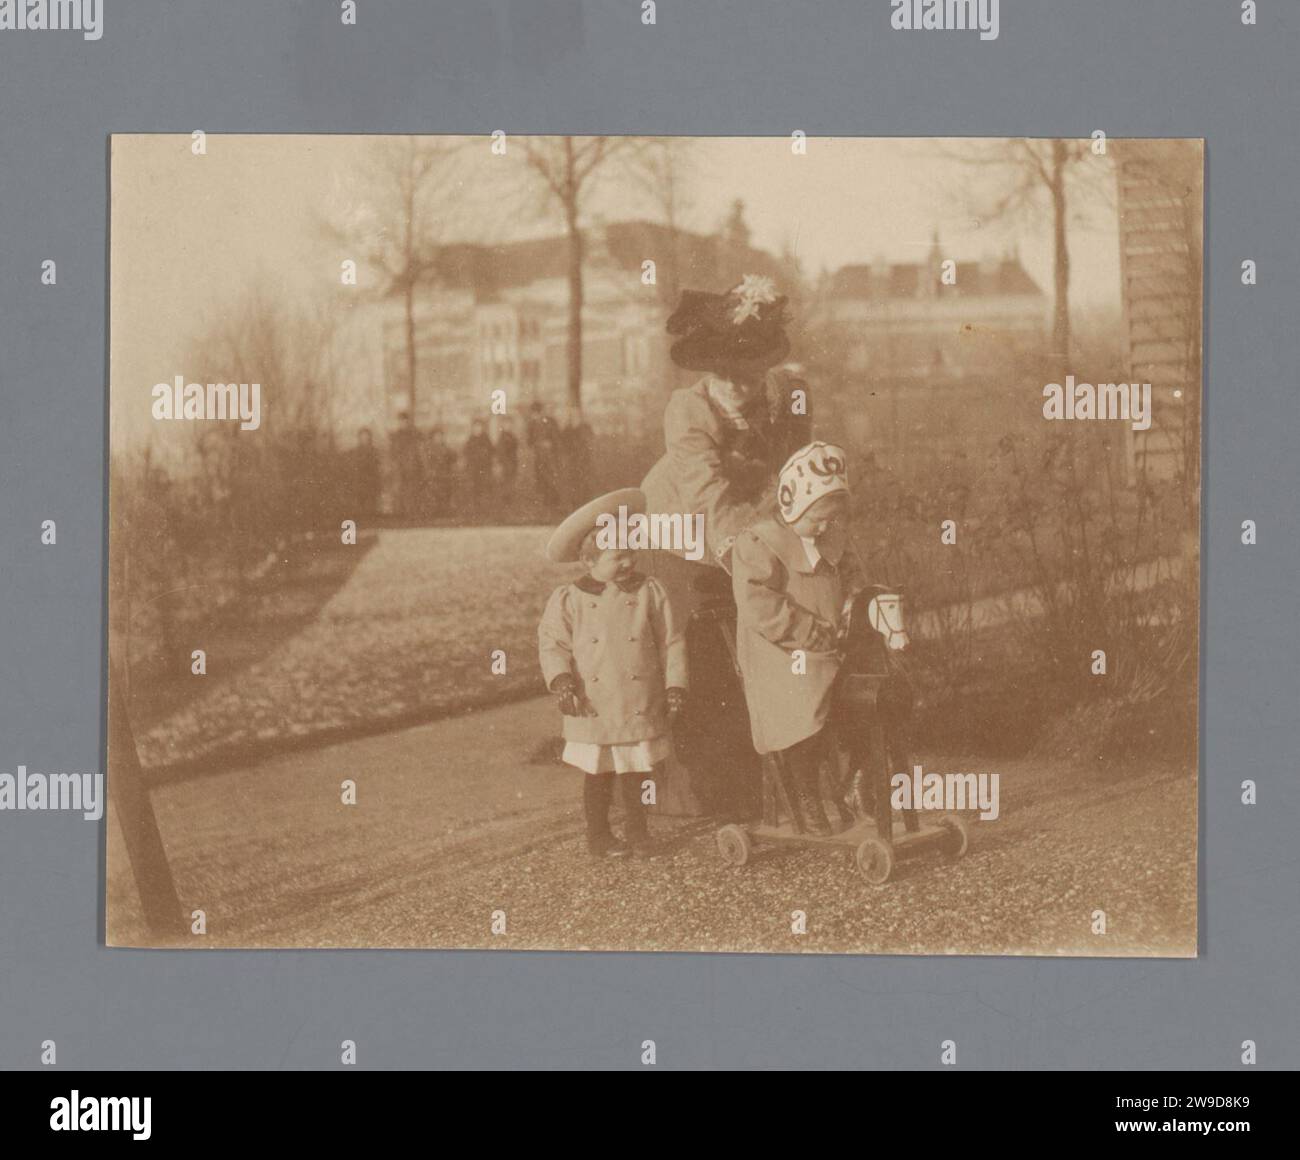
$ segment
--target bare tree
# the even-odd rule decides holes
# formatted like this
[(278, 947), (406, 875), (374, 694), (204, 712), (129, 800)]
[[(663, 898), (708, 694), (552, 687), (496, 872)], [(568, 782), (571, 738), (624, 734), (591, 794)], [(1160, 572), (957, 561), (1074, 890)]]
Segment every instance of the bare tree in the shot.
[(672, 308), (679, 295), (681, 283), (681, 264), (680, 241), (684, 221), (692, 205), (690, 187), (696, 142), (693, 138), (669, 137), (647, 139), (636, 151), (630, 169), (629, 178), (639, 186), (654, 208), (668, 233), (668, 253), (660, 259), (658, 282), (663, 300)]
[(277, 438), (299, 431), (324, 432), (333, 413), (326, 367), (335, 327), (329, 312), (318, 304), (290, 307), (278, 300), (268, 284), (253, 284), (197, 343), (194, 357), (206, 374), (220, 374), (223, 370), (236, 381), (256, 381), (268, 385), (267, 425)]
[(458, 188), (456, 158), (467, 146), (467, 139), (409, 136), (383, 140), (375, 144), (363, 194), (337, 207), (323, 224), (325, 232), (358, 256), (359, 262), (379, 276), (378, 295), (384, 297), (400, 294), (404, 309), (404, 356), (407, 399), (406, 422), (409, 429), (415, 426), (417, 381), (416, 306), (419, 290), (436, 282), (443, 245), (450, 237), (448, 227), (458, 209), (452, 195)]
[(1103, 155), (1092, 153), (1090, 140), (1012, 138), (1004, 141), (966, 143), (958, 147), (944, 146), (939, 148), (940, 156), (971, 166), (983, 167), (993, 176), (992, 193), (979, 208), (980, 217), (993, 221), (1019, 216), (1036, 217), (1045, 207), (1050, 218), (1053, 237), (1053, 315), (1052, 358), (1064, 368), (1071, 353), (1070, 266), (1068, 231), (1070, 223), (1070, 191), (1073, 180), (1087, 179), (1081, 161), (1097, 162), (1098, 175), (1104, 171), (1106, 181), (1093, 181), (1093, 187), (1109, 195), (1111, 170)]
[(629, 147), (627, 138), (565, 136), (525, 138), (523, 147), (527, 164), (540, 180), (546, 202), (562, 216), (568, 240), (568, 401), (579, 412), (582, 404), (582, 312), (584, 299), (583, 278), (584, 242), (580, 226), (588, 197), (599, 179), (606, 162)]

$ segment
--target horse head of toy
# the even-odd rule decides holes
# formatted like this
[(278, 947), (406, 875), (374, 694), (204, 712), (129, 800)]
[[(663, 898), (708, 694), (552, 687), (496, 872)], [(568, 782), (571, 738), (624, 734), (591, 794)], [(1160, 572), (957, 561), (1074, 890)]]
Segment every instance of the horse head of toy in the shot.
[(896, 586), (870, 585), (857, 593), (847, 602), (846, 610), (845, 650), (851, 669), (864, 672), (876, 671), (883, 658), (880, 653), (900, 652), (910, 645), (902, 594)]
[(880, 586), (874, 586), (866, 590), (872, 594), (867, 606), (868, 623), (885, 639), (886, 647), (892, 651), (902, 651), (910, 645), (910, 638), (907, 631), (903, 596), (897, 589)]

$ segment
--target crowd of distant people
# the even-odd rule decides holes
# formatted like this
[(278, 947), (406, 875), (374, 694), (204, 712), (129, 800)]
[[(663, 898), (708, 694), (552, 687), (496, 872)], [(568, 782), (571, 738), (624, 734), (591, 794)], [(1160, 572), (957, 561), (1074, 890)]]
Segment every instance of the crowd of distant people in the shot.
[(441, 424), (422, 430), (404, 423), (390, 434), (385, 448), (379, 448), (369, 427), (361, 429), (352, 456), (351, 498), (361, 516), (388, 515), (404, 520), (475, 523), (560, 512), (589, 497), (593, 447), (593, 430), (577, 408), (568, 408), (562, 422), (553, 417), (544, 403), (531, 406), (523, 432), (518, 432), (512, 416), (497, 416), (494, 438), (485, 419), (473, 419), (467, 439), (458, 447), (452, 444)]

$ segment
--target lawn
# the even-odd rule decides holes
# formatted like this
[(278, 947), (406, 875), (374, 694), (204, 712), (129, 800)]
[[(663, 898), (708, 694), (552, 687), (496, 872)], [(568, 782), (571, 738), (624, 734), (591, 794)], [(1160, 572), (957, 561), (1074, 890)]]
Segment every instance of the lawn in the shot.
[[(404, 529), (387, 531), (311, 620), (287, 638), (251, 624), (241, 643), (241, 664), (223, 667), (222, 652), (209, 650), (206, 675), (180, 678), (205, 683), (198, 694), (136, 736), (145, 767), (231, 764), (307, 738), (324, 739), (386, 728), (543, 691), (536, 656), (536, 626), (552, 588), (576, 574), (574, 567), (548, 564), (541, 552), (550, 529), (533, 527)], [(492, 673), (492, 653), (505, 651), (505, 674)]]

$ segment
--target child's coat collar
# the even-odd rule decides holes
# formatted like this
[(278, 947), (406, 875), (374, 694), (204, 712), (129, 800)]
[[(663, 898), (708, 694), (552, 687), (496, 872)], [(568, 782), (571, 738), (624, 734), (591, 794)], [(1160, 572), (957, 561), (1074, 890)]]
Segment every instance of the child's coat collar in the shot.
[[(588, 573), (575, 581), (574, 585), (582, 591), (592, 595), (601, 595), (607, 587), (606, 583), (598, 581)], [(634, 572), (622, 580), (612, 581), (622, 592), (633, 592), (639, 589), (648, 578), (644, 573)]]
[[(759, 521), (748, 529), (773, 552), (787, 569), (805, 574), (812, 574), (817, 568), (810, 561), (802, 539), (777, 518)], [(816, 546), (820, 555), (830, 565), (837, 567), (846, 548), (846, 538), (842, 529), (834, 529), (816, 540)]]

